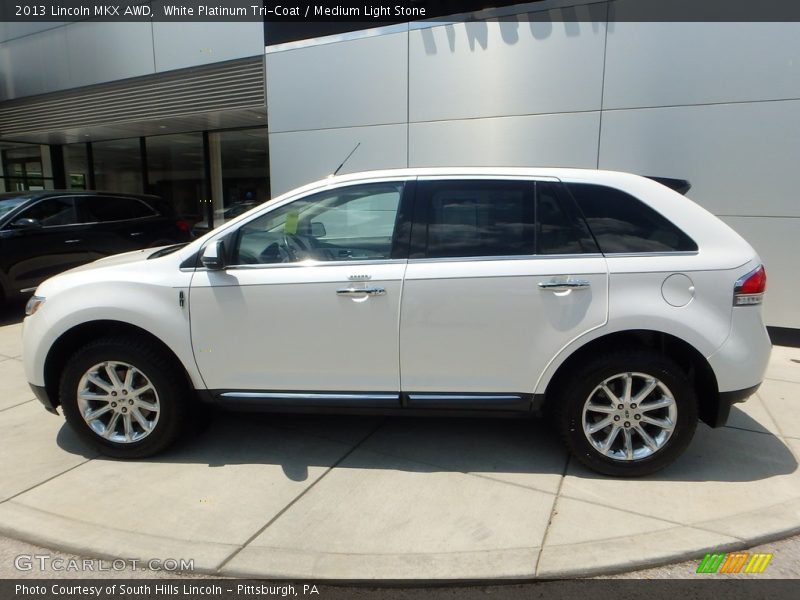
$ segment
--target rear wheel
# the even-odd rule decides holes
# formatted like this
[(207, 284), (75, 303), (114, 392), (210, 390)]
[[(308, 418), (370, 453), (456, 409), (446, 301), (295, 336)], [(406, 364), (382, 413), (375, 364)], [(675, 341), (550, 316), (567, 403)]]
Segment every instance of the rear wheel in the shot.
[(97, 340), (81, 348), (68, 363), (61, 379), (59, 391), (61, 404), (68, 423), (81, 439), (102, 453), (116, 458), (138, 458), (152, 455), (164, 449), (178, 437), (185, 422), (186, 386), (177, 362), (155, 345), (142, 340), (123, 337)]
[(644, 350), (635, 352), (620, 352), (597, 358), (577, 369), (563, 388), (555, 412), (561, 434), (575, 457), (588, 467), (601, 473), (617, 476), (640, 476), (655, 472), (669, 465), (683, 452), (693, 437), (697, 421), (697, 403), (694, 391), (686, 375), (674, 361), (651, 351)]

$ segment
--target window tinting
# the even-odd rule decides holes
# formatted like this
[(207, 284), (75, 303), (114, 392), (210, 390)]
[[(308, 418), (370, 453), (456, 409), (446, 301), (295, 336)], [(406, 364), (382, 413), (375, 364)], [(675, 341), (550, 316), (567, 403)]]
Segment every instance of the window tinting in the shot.
[(43, 200), (21, 213), (17, 218), (25, 218), (37, 220), (45, 227), (59, 226), (77, 224), (77, 220), (74, 201), (73, 197), (57, 197)]
[(622, 191), (601, 185), (570, 183), (566, 185), (577, 202), (602, 252), (606, 254), (687, 251), (697, 251), (696, 243), (667, 219), (634, 197)]
[(527, 255), (535, 253), (534, 200), (534, 186), (532, 182), (489, 180), (483, 181), (458, 180), (454, 181), (430, 181), (422, 183), (417, 201), (427, 208), (427, 239), (425, 256), (431, 258), (456, 257)]
[(560, 186), (552, 183), (544, 182), (536, 182), (536, 191), (537, 253), (546, 255), (553, 254), (565, 254), (598, 253), (597, 246), (583, 221), (574, 209), (569, 198), (566, 198), (564, 192), (559, 192)]
[(133, 198), (126, 198), (95, 196), (86, 196), (79, 199), (83, 214), (82, 218), (87, 222), (109, 222), (136, 219), (155, 215), (153, 211), (143, 203)]

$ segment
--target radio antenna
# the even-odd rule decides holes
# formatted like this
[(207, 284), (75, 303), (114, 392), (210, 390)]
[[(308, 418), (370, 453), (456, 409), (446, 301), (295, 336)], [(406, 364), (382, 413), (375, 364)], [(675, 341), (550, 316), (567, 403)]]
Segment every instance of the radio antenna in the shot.
[(331, 177), (332, 177), (336, 176), (349, 159), (354, 153), (360, 145), (359, 141), (353, 149), (342, 162), (338, 167), (330, 176)]

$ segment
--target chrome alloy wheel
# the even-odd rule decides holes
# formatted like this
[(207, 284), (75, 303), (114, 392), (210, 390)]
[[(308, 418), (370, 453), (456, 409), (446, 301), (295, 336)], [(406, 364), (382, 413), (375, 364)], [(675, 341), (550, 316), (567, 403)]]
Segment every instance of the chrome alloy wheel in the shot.
[(94, 365), (84, 373), (78, 385), (77, 400), (80, 413), (86, 423), (97, 435), (116, 443), (131, 443), (140, 441), (149, 435), (157, 424), (160, 413), (160, 405), (157, 392), (146, 375), (132, 365), (122, 362), (108, 361)]
[(677, 405), (669, 388), (661, 380), (643, 373), (632, 372), (616, 374), (606, 379), (591, 392), (584, 404), (582, 415), (582, 425), (585, 436), (596, 450), (613, 460), (630, 461), (646, 458), (663, 448), (674, 432), (677, 420)]

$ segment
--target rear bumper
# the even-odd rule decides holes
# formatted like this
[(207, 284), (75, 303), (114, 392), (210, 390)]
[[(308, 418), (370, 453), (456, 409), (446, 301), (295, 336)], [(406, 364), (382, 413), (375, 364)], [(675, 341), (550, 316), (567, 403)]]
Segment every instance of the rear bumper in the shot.
[(760, 383), (743, 389), (724, 392), (720, 391), (716, 409), (716, 414), (710, 416), (708, 424), (712, 427), (721, 427), (725, 425), (729, 417), (731, 408), (733, 404), (740, 403), (745, 401), (759, 389)]
[(746, 307), (734, 307), (732, 311), (732, 324), (729, 336), (723, 345), (707, 359), (714, 372), (720, 393), (736, 394), (759, 385), (764, 378), (771, 353), (771, 342), (762, 319), (760, 306)]
[(54, 414), (58, 414), (56, 406), (50, 398), (47, 391), (45, 387), (32, 384), (28, 383), (37, 399), (42, 403), (46, 410)]

